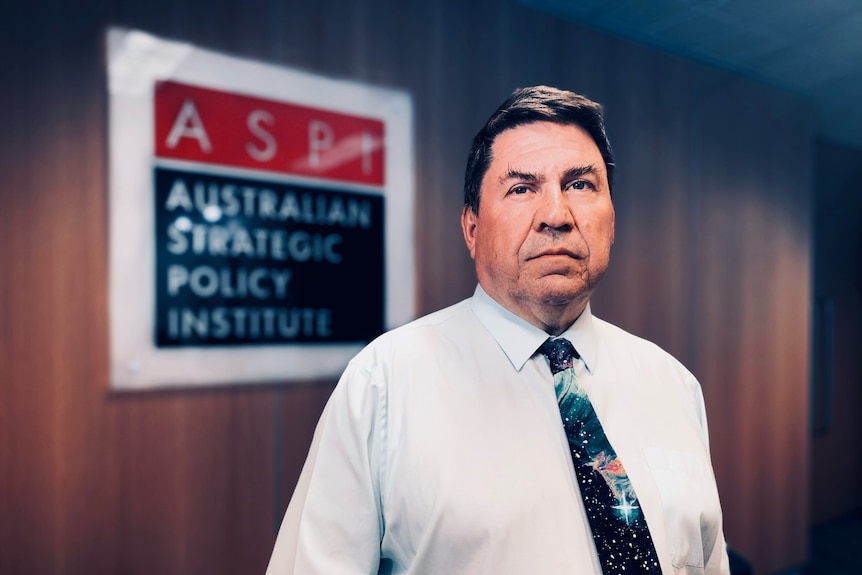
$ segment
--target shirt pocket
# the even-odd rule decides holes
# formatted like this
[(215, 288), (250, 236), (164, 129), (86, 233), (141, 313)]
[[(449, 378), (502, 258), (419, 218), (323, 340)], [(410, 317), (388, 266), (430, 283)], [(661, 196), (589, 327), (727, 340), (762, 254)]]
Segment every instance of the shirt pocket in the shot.
[(665, 527), (673, 564), (684, 573), (702, 573), (707, 553), (713, 550), (719, 533), (721, 513), (717, 490), (709, 462), (704, 455), (652, 447), (642, 449), (661, 496)]

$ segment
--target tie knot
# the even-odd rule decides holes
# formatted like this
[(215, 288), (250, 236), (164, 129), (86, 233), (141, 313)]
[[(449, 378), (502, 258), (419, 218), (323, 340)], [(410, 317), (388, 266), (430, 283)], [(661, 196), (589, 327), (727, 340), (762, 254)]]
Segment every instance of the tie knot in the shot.
[(573, 367), (573, 361), (580, 357), (571, 342), (563, 337), (556, 339), (548, 339), (538, 350), (549, 359), (552, 374), (555, 374), (559, 372)]

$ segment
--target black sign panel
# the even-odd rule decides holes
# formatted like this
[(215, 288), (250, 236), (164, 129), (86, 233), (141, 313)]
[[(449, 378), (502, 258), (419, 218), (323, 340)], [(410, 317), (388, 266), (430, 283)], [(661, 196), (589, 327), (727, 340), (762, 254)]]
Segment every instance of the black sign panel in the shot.
[(366, 343), (384, 330), (384, 198), (378, 195), (162, 168), (155, 168), (156, 258), (156, 346), (161, 347), (196, 347), (300, 343)]

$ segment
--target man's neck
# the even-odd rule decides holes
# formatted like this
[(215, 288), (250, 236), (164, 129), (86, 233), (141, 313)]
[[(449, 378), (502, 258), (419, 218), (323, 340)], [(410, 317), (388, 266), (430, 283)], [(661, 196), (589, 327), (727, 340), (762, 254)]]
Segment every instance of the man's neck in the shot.
[(489, 290), (482, 285), (484, 291), (501, 306), (531, 324), (542, 330), (550, 336), (558, 336), (570, 328), (583, 312), (589, 301), (589, 295), (570, 301), (558, 303), (550, 303), (536, 302), (522, 298), (506, 297)]

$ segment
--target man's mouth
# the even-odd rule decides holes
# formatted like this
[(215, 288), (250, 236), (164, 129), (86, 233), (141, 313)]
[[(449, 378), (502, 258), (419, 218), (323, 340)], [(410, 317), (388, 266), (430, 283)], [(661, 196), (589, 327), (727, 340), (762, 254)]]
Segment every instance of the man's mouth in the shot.
[(566, 248), (553, 248), (544, 250), (527, 259), (538, 259), (544, 257), (563, 256), (575, 259), (582, 259), (584, 256), (578, 254)]

